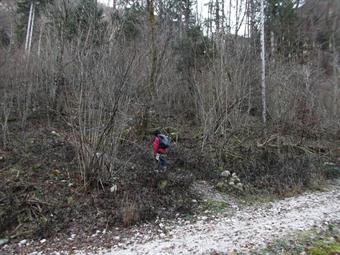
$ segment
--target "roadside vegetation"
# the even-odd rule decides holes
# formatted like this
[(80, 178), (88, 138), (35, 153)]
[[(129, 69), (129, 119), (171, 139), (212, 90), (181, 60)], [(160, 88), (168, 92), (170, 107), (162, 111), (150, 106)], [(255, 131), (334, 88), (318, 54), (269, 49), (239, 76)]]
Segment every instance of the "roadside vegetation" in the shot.
[[(238, 197), (263, 196), (285, 197), (298, 194), (308, 189), (321, 189), (326, 180), (340, 177), (340, 107), (338, 83), (339, 71), (339, 10), (332, 16), (318, 17), (323, 13), (339, 9), (338, 1), (328, 1), (328, 6), (313, 0), (303, 5), (296, 1), (265, 0), (265, 42), (267, 70), (266, 75), (267, 92), (264, 106), (261, 91), (261, 77), (259, 1), (249, 0), (236, 13), (228, 11), (224, 1), (211, 1), (209, 8), (209, 19), (205, 20), (196, 13), (195, 0), (147, 1), (113, 1), (118, 4), (111, 8), (105, 7), (92, 0), (68, 1), (38, 0), (3, 1), (0, 10), (4, 25), (0, 29), (0, 239), (46, 238), (52, 235), (73, 233), (77, 231), (90, 232), (97, 228), (127, 227), (160, 217), (173, 217), (177, 214), (191, 214), (200, 202), (202, 208), (220, 211), (228, 207), (224, 202), (204, 201), (191, 188), (196, 182), (205, 181), (222, 193)], [(169, 166), (166, 174), (154, 174), (155, 164), (151, 149), (152, 131), (156, 127), (173, 140), (168, 155)], [(247, 20), (244, 33), (240, 29), (241, 17)]]
[(337, 255), (340, 251), (340, 240), (339, 223), (334, 223), (336, 224), (328, 223), (324, 229), (314, 229), (307, 232), (296, 234), (295, 236), (291, 236), (281, 240), (277, 240), (270, 244), (265, 249), (258, 251), (251, 252), (250, 254), (262, 255), (263, 254), (269, 255), (273, 254), (307, 255)]

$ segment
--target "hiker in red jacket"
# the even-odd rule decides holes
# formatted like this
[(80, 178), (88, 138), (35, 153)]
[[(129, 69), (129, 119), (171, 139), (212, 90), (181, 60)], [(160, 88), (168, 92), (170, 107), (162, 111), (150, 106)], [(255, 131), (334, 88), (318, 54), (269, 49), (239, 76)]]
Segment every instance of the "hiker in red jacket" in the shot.
[(166, 151), (169, 146), (169, 141), (167, 137), (165, 135), (161, 134), (159, 130), (157, 129), (155, 129), (153, 133), (154, 134), (153, 145), (153, 150), (155, 158), (158, 163), (158, 168), (161, 168), (158, 170), (166, 170), (166, 165), (167, 163), (165, 157)]

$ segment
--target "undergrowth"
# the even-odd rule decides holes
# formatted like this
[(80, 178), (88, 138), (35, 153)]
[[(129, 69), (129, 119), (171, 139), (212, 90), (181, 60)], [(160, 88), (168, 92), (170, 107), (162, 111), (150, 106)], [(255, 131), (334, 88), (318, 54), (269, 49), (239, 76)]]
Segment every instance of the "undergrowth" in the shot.
[(299, 234), (275, 241), (270, 244), (264, 249), (250, 252), (250, 254), (257, 255), (275, 255), (279, 254), (302, 255), (335, 255), (340, 253), (340, 236), (339, 223), (332, 223), (322, 230), (316, 229), (304, 232)]

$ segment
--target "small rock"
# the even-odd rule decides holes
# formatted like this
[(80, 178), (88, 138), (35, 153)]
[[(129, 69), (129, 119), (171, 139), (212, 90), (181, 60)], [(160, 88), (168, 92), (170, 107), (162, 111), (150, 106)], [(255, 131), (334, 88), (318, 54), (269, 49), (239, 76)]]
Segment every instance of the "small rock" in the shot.
[(163, 233), (161, 233), (160, 236), (161, 238), (165, 238), (167, 236)]
[(193, 203), (197, 203), (197, 200), (195, 199), (192, 200)]
[(51, 131), (51, 134), (57, 136), (61, 136), (55, 131)]
[(40, 240), (41, 245), (42, 244), (46, 242), (48, 240), (44, 239), (41, 239), (43, 240)]
[(114, 239), (118, 241), (119, 239), (120, 241), (120, 236), (115, 236)]
[(230, 176), (230, 172), (227, 170), (226, 170), (221, 173), (221, 177), (229, 177)]
[(114, 184), (110, 189), (110, 193), (111, 191), (112, 193), (117, 191), (118, 188), (117, 185)]
[(19, 243), (19, 245), (23, 245), (27, 244), (27, 240), (25, 238), (23, 241), (22, 239)]

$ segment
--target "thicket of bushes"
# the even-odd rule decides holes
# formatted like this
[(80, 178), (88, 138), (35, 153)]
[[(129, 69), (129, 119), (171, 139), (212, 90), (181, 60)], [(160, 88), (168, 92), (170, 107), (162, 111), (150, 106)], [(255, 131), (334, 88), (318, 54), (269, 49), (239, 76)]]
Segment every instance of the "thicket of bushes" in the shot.
[[(309, 57), (301, 61), (306, 49), (298, 48), (282, 52), (278, 49), (268, 60), (267, 86), (268, 90), (268, 121), (265, 126), (261, 124), (260, 70), (257, 34), (247, 38), (227, 33), (206, 35), (197, 20), (194, 24), (188, 18), (181, 25), (174, 21), (177, 13), (169, 12), (157, 18), (141, 5), (133, 5), (104, 19), (101, 11), (90, 5), (83, 6), (84, 13), (79, 13), (82, 8), (61, 1), (51, 2), (44, 6), (36, 23), (39, 33), (35, 32), (30, 55), (25, 52), (22, 45), (11, 42), (0, 48), (0, 99), (1, 153), (18, 155), (16, 139), (38, 126), (46, 130), (56, 129), (63, 137), (62, 149), (66, 146), (73, 153), (72, 178), (87, 191), (103, 190), (112, 205), (120, 209), (120, 214), (111, 217), (127, 224), (156, 215), (159, 208), (168, 206), (185, 210), (190, 206), (189, 197), (184, 194), (194, 179), (216, 179), (223, 169), (233, 170), (250, 189), (266, 190), (280, 194), (315, 185), (323, 176), (318, 148), (331, 152), (327, 141), (337, 142), (335, 134), (339, 128), (339, 100), (333, 98), (336, 91), (334, 71), (322, 65), (322, 60), (331, 58), (319, 47), (308, 49)], [(153, 175), (148, 173), (153, 167), (148, 131), (154, 127), (160, 127), (177, 141), (169, 153), (170, 163), (167, 189), (162, 190)], [(17, 192), (19, 197), (22, 187), (11, 187), (2, 189), (0, 202), (9, 205), (13, 202), (7, 199)], [(6, 175), (15, 161), (4, 159), (2, 174)], [(118, 185), (119, 195), (112, 197), (107, 191), (114, 185)], [(27, 197), (23, 196), (15, 208), (19, 212), (22, 203), (27, 205)], [(28, 160), (25, 171), (36, 172)], [(66, 174), (69, 167), (64, 167), (61, 171)], [(26, 141), (21, 144), (25, 148), (30, 144)], [(335, 154), (322, 152), (325, 157)], [(314, 149), (310, 150), (310, 140)], [(34, 206), (39, 209), (39, 201)], [(282, 141), (288, 137), (290, 142)]]

